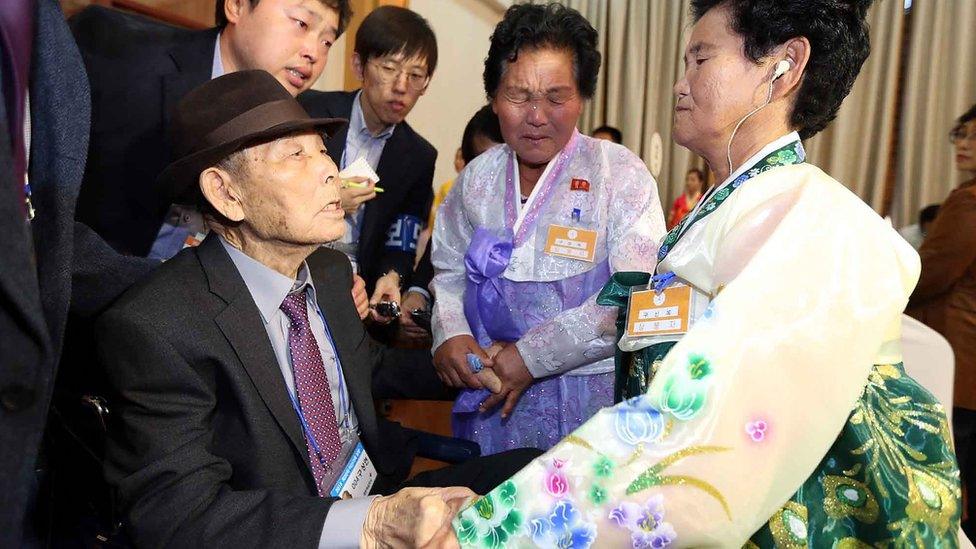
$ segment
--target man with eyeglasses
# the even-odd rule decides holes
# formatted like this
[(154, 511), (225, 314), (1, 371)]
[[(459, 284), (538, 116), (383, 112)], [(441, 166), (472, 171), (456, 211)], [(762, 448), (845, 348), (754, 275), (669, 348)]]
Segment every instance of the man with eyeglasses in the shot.
[[(378, 182), (362, 176), (343, 179), (342, 206), (346, 213), (347, 231), (345, 237), (334, 245), (348, 256), (359, 274), (366, 280), (371, 306), (383, 301), (401, 301), (401, 288), (408, 287), (415, 260), (417, 239), (433, 198), (432, 182), (437, 150), (404, 120), (426, 90), (437, 63), (437, 45), (435, 35), (424, 18), (408, 9), (383, 5), (364, 19), (356, 34), (352, 65), (363, 87), (353, 92), (305, 92), (298, 99), (312, 116), (348, 118), (349, 126), (333, 135), (327, 143), (329, 153), (341, 170), (357, 172), (364, 161), (378, 176)], [(371, 315), (378, 323), (388, 323), (391, 319), (373, 310)], [(406, 302), (418, 303), (415, 292)], [(426, 294), (426, 288), (416, 293)]]

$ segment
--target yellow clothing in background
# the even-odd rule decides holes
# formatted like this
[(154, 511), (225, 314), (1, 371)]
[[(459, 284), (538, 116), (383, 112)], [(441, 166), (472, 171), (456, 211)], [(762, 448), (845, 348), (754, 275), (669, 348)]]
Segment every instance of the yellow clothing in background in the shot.
[(440, 186), (435, 193), (429, 215), (427, 226), (428, 229), (433, 229), (434, 221), (436, 216), (436, 212), (440, 205), (445, 199), (453, 186), (455, 180), (449, 180)]

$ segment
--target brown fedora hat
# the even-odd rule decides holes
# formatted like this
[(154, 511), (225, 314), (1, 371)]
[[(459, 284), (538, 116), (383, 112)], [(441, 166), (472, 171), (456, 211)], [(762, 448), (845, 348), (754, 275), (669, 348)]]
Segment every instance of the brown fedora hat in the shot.
[(345, 119), (331, 118), (311, 118), (297, 100), (270, 74), (262, 70), (248, 70), (233, 72), (208, 81), (189, 92), (178, 104), (173, 115), (170, 134), (174, 161), (165, 168), (157, 180), (157, 188), (166, 208), (172, 203), (192, 203), (199, 194), (198, 180), (201, 172), (219, 162), (234, 152), (256, 142), (268, 141), (286, 135), (315, 127), (330, 134), (346, 123)]

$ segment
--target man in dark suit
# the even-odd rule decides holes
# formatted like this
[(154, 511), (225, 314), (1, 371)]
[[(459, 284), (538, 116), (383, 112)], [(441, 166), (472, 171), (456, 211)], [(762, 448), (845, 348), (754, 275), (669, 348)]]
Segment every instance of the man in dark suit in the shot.
[[(450, 519), (472, 492), (463, 488), (398, 490), (414, 458), (415, 442), (407, 431), (374, 415), (369, 379), (381, 352), (365, 332), (347, 290), (352, 274), (345, 256), (320, 246), (341, 236), (346, 229), (335, 168), (317, 131), (335, 124), (333, 119), (311, 119), (281, 85), (264, 71), (239, 71), (208, 82), (185, 96), (174, 116), (175, 161), (160, 176), (161, 185), (175, 197), (200, 203), (212, 231), (199, 247), (183, 251), (123, 296), (98, 322), (98, 346), (116, 394), (118, 424), (107, 452), (106, 476), (118, 487), (133, 540), (139, 545), (208, 546), (376, 546), (378, 542), (414, 546), (450, 540)], [(483, 493), (525, 464), (537, 451), (522, 451), (477, 459), (413, 479), (413, 486), (464, 485)], [(341, 472), (352, 467), (376, 482), (349, 489)], [(352, 465), (365, 454), (365, 466)], [(353, 498), (337, 499), (346, 490)]]
[(415, 12), (394, 6), (384, 6), (371, 11), (356, 32), (353, 66), (363, 88), (352, 92), (304, 92), (298, 99), (311, 115), (348, 118), (349, 126), (331, 137), (327, 144), (330, 156), (341, 169), (347, 169), (360, 158), (364, 159), (379, 177), (382, 193), (373, 192), (374, 183), (359, 179), (344, 182), (342, 197), (348, 228), (347, 234), (334, 246), (349, 256), (365, 280), (373, 305), (384, 298), (400, 302), (400, 289), (408, 287), (416, 256), (416, 242), (433, 198), (432, 183), (437, 151), (404, 120), (426, 89), (437, 63), (437, 46), (435, 37), (427, 22)]
[[(60, 354), (68, 311), (89, 318), (102, 310), (122, 291), (154, 266), (150, 260), (120, 256), (85, 225), (74, 222), (75, 203), (84, 170), (89, 131), (89, 91), (81, 60), (56, 0), (4, 0), (0, 6), (0, 79), (2, 94), (0, 121), (0, 471), (0, 547), (20, 547), (39, 534), (23, 523), (37, 491), (37, 456)], [(25, 173), (31, 190), (25, 193)], [(30, 207), (24, 202), (29, 193)]]
[(121, 252), (167, 259), (180, 249), (187, 238), (192, 241), (201, 230), (198, 214), (172, 209), (155, 193), (154, 180), (172, 158), (167, 141), (171, 110), (188, 91), (218, 75), (240, 69), (263, 69), (274, 75), (294, 96), (310, 88), (324, 69), (330, 47), (344, 29), (351, 15), (347, 0), (321, 0), (298, 3), (291, 0), (220, 0), (216, 1), (216, 28), (200, 31), (180, 29), (107, 8), (92, 5), (71, 19), (71, 28), (79, 44), (91, 83), (93, 119), (88, 165), (76, 215)]

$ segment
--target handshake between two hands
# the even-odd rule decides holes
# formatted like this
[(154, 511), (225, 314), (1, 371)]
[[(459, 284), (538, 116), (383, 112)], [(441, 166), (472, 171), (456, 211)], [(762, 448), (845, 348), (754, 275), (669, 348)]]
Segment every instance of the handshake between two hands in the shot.
[(491, 410), (503, 403), (501, 412), (502, 418), (507, 418), (514, 408), (523, 392), (530, 386), (534, 379), (514, 343), (496, 342), (486, 349), (482, 348), (471, 335), (459, 335), (446, 340), (434, 353), (434, 365), (438, 375), (445, 384), (456, 388), (487, 389), (492, 394), (480, 404), (479, 410), (483, 413)]
[[(464, 486), (447, 488), (406, 488), (392, 495), (375, 499), (371, 505), (364, 522), (360, 543), (361, 547), (371, 548), (418, 547), (429, 549), (458, 548), (459, 544), (451, 524), (454, 516), (478, 495)], [(483, 413), (504, 402), (502, 417), (507, 417), (526, 388), (532, 383), (533, 379), (515, 345), (511, 343), (495, 343), (485, 350), (469, 335), (460, 335), (447, 340), (434, 353), (434, 364), (443, 383), (459, 388), (486, 389), (492, 394), (479, 406)]]
[(459, 547), (451, 522), (455, 515), (478, 495), (466, 487), (450, 487), (446, 488), (405, 488), (391, 495), (377, 498), (371, 504), (363, 525), (359, 547), (372, 548), (398, 548), (417, 547), (430, 549), (455, 548)]

